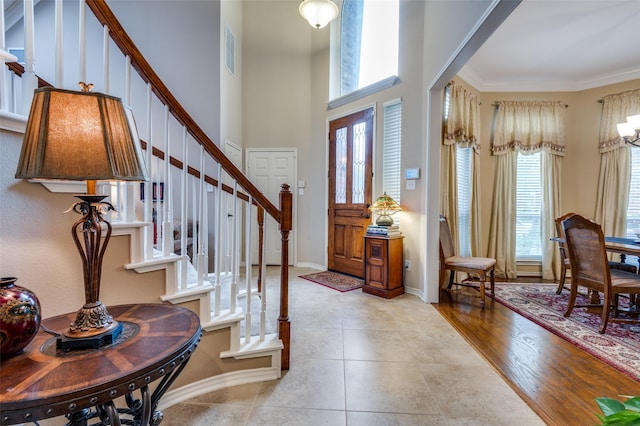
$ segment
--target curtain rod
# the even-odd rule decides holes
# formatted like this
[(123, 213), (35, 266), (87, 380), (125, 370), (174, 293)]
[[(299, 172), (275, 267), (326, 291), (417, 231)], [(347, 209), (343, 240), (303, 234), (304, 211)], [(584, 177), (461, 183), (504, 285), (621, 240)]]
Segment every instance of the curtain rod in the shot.
[[(490, 105), (497, 108), (498, 106), (499, 108), (499, 104), (495, 103), (493, 103)], [(570, 106), (568, 104), (564, 104), (564, 107), (567, 108)], [(497, 102), (499, 101), (495, 101), (493, 102)], [(601, 102), (600, 100), (599, 102)]]

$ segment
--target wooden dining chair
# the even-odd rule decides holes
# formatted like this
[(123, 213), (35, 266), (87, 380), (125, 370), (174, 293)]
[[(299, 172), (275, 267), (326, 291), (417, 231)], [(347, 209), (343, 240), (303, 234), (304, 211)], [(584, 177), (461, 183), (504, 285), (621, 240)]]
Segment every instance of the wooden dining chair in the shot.
[[(560, 254), (561, 268), (558, 287), (555, 293), (559, 295), (565, 287), (566, 278), (567, 272), (570, 268), (570, 262), (567, 245), (566, 246), (564, 231), (562, 225), (563, 221), (576, 213), (571, 212), (563, 215), (555, 219), (556, 232), (559, 239), (558, 244)], [(639, 271), (636, 266), (622, 262), (612, 261), (608, 261), (610, 269), (618, 269), (636, 273)]]
[[(488, 276), (490, 283), (491, 293), (491, 297), (495, 298), (495, 266), (496, 260), (492, 258), (464, 256), (460, 256), (456, 255), (449, 225), (447, 219), (442, 215), (440, 215), (440, 278), (441, 289), (451, 291), (454, 284), (466, 287), (471, 287), (479, 290), (481, 304), (484, 308), (485, 302), (485, 285)], [(463, 272), (476, 275), (480, 278), (478, 283), (470, 282), (454, 283), (455, 276), (455, 272)], [(444, 276), (446, 270), (450, 271), (450, 276), (446, 288), (444, 288), (445, 279)]]
[(562, 227), (562, 222), (569, 217), (576, 213), (570, 212), (559, 217), (555, 219), (556, 232), (557, 236), (560, 240), (558, 243), (561, 265), (561, 269), (559, 283), (556, 293), (559, 295), (565, 287), (566, 275), (568, 269), (570, 269), (570, 261), (568, 253), (568, 250), (565, 239), (564, 231)]
[[(578, 285), (603, 294), (602, 311), (602, 318), (599, 332), (604, 334), (609, 321), (616, 322), (637, 322), (637, 319), (629, 318), (619, 318), (618, 298), (620, 294), (635, 295), (640, 294), (640, 276), (632, 272), (620, 269), (611, 269), (608, 260), (603, 232), (599, 224), (575, 213), (561, 222), (566, 240), (570, 262), (571, 274), (571, 289), (567, 309), (564, 316), (569, 318), (575, 305)], [(613, 306), (613, 317), (609, 316)]]

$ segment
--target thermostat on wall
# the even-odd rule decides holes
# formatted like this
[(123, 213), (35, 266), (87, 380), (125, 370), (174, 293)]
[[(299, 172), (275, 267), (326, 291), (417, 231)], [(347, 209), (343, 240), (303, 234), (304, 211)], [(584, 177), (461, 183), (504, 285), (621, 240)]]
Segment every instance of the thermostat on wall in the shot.
[(405, 179), (419, 179), (420, 177), (420, 169), (418, 168), (408, 168), (406, 169), (405, 170)]

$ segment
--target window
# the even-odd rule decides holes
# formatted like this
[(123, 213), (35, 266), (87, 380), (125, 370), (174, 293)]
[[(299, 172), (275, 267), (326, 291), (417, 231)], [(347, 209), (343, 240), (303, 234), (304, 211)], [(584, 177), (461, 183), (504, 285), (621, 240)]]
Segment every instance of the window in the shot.
[(542, 198), (541, 171), (541, 152), (525, 155), (519, 152), (517, 162), (516, 207), (516, 261), (536, 261), (542, 259), (542, 244), (541, 221), (542, 210), (541, 206)]
[(464, 147), (457, 143), (456, 150), (457, 188), (458, 216), (459, 255), (464, 256), (471, 256), (471, 241), (470, 243), (471, 224), (470, 220), (471, 212), (472, 172), (471, 168), (474, 153), (472, 147)]
[(333, 79), (331, 99), (337, 98), (397, 75), (398, 65), (399, 11), (399, 0), (378, 0), (374, 1), (356, 0), (344, 0), (339, 20), (339, 40), (332, 39), (332, 45), (339, 45), (338, 54), (332, 57), (332, 74), (338, 77)]
[(627, 222), (626, 237), (637, 239), (636, 234), (640, 233), (640, 149), (631, 148), (631, 178), (627, 214)]
[(382, 181), (383, 191), (397, 202), (400, 203), (401, 187), (401, 130), (402, 108), (402, 101), (399, 99), (383, 104), (384, 113), (383, 148), (383, 164)]

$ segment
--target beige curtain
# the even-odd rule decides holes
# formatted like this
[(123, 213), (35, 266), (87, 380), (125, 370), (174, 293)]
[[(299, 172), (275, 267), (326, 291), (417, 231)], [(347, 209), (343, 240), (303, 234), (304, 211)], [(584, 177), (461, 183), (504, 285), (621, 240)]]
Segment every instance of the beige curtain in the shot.
[(542, 249), (542, 262), (543, 278), (551, 279), (556, 277), (559, 254), (548, 241), (555, 236), (554, 220), (559, 214), (561, 158), (565, 152), (565, 104), (558, 101), (501, 101), (496, 103), (498, 108), (492, 149), (492, 153), (496, 158), (496, 168), (488, 255), (496, 259), (496, 273), (507, 278), (516, 278), (517, 274), (515, 230), (516, 222), (516, 195), (517, 155), (542, 151), (541, 158), (543, 198), (541, 230), (543, 242)]
[(555, 219), (564, 213), (560, 210), (560, 205), (561, 195), (560, 191), (562, 156), (543, 151), (541, 159), (542, 179), (542, 188), (551, 189), (543, 192), (542, 203), (542, 217), (541, 226), (543, 238), (542, 245), (542, 279), (554, 280), (560, 277), (561, 261), (557, 244), (549, 239), (556, 236)]
[(473, 148), (473, 161), (471, 169), (472, 174), (471, 205), (470, 218), (471, 252), (473, 256), (479, 256), (481, 251), (479, 196), (478, 187), (480, 179), (479, 153), (480, 147), (479, 137), (480, 133), (480, 102), (478, 98), (459, 84), (452, 81), (449, 85), (449, 106), (444, 124), (444, 132), (443, 145), (441, 151), (441, 164), (442, 186), (440, 205), (442, 214), (448, 219), (456, 251), (459, 254), (459, 237), (457, 183), (456, 150), (458, 145)]
[(626, 236), (626, 216), (631, 174), (631, 157), (630, 148), (617, 133), (617, 124), (626, 121), (626, 116), (640, 114), (640, 89), (616, 94), (608, 95), (603, 98), (603, 107), (600, 131), (599, 146), (601, 158), (595, 216), (595, 220), (601, 224), (605, 235)]
[(493, 199), (490, 223), (489, 235), (488, 256), (496, 259), (495, 274), (500, 277), (516, 278), (516, 260), (515, 256), (516, 240), (515, 232), (516, 228), (516, 217), (515, 213), (516, 203), (517, 155), (517, 151), (508, 151), (496, 156), (496, 164), (494, 178)]

